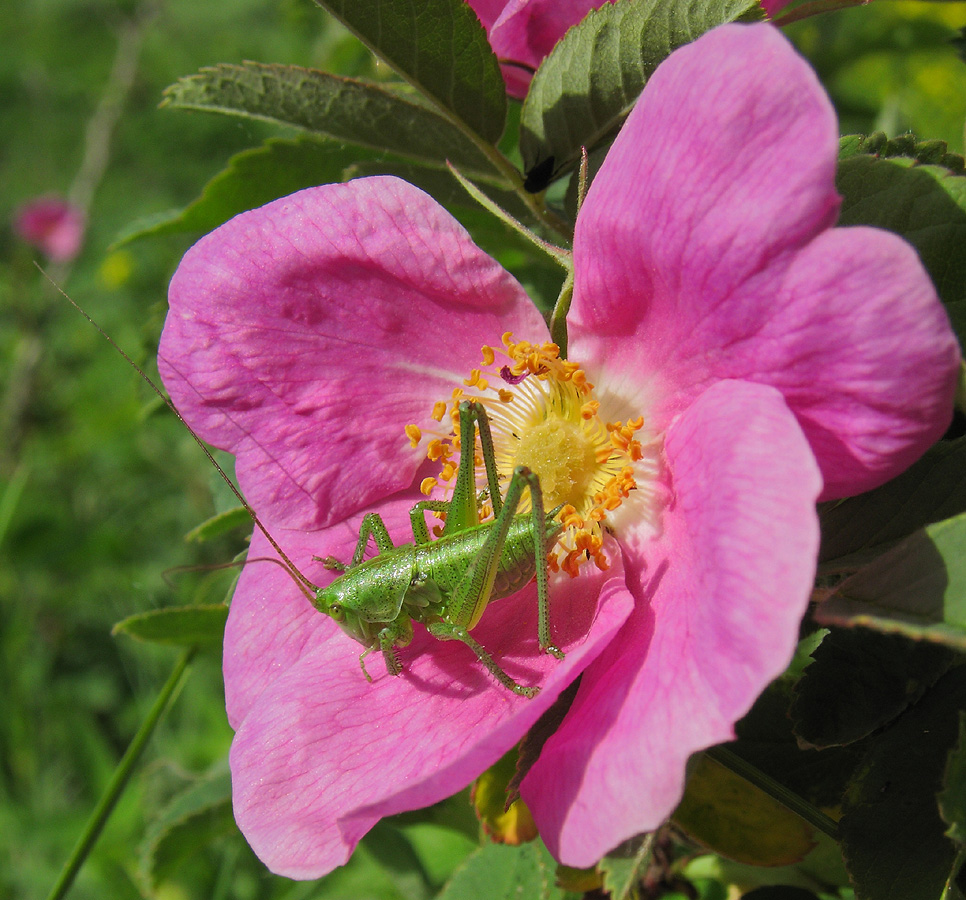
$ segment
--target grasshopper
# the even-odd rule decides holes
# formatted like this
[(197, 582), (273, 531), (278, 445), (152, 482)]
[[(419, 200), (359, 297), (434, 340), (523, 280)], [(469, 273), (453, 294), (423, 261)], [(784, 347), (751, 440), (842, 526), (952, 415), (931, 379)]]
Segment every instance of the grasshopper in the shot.
[[(452, 498), (448, 501), (420, 500), (410, 511), (414, 543), (395, 546), (380, 515), (371, 512), (363, 518), (359, 539), (349, 565), (329, 557), (319, 558), (327, 568), (342, 573), (325, 588), (316, 587), (292, 562), (202, 441), (161, 389), (73, 299), (54, 283), (55, 287), (140, 375), (183, 424), (280, 557), (263, 559), (281, 565), (316, 609), (334, 619), (347, 634), (365, 646), (359, 660), (364, 676), (372, 681), (365, 667), (365, 656), (379, 648), (391, 675), (402, 672), (396, 649), (408, 645), (413, 636), (412, 622), (424, 624), (431, 635), (441, 640), (457, 640), (467, 645), (492, 675), (509, 690), (524, 697), (534, 697), (540, 688), (518, 685), (468, 632), (476, 625), (490, 601), (511, 595), (536, 577), (538, 600), (538, 633), (540, 649), (562, 659), (563, 653), (550, 642), (547, 554), (564, 527), (555, 519), (561, 506), (545, 514), (539, 477), (525, 466), (514, 469), (505, 498), (501, 496), (489, 423), (483, 405), (465, 400), (459, 406), (462, 451)], [(475, 474), (475, 436), (478, 429), (488, 491), (495, 519), (481, 524)], [(446, 512), (446, 520), (440, 539), (431, 540), (423, 511)], [(515, 514), (526, 488), (530, 488), (531, 512)], [(370, 537), (374, 539), (379, 555), (364, 561)]]
[[(480, 619), (490, 601), (511, 595), (536, 577), (538, 601), (538, 633), (540, 649), (562, 659), (562, 652), (550, 643), (547, 554), (563, 527), (556, 519), (560, 506), (545, 514), (538, 475), (520, 465), (513, 472), (505, 498), (501, 499), (487, 414), (482, 404), (464, 400), (459, 406), (461, 456), (452, 498), (448, 501), (419, 501), (410, 512), (414, 542), (395, 547), (381, 518), (373, 512), (364, 517), (353, 559), (347, 566), (328, 556), (321, 560), (326, 567), (343, 573), (325, 588), (315, 590), (314, 607), (336, 620), (344, 631), (366, 647), (359, 660), (366, 679), (365, 657), (377, 647), (382, 652), (388, 672), (397, 676), (402, 669), (395, 648), (406, 646), (413, 638), (412, 622), (423, 623), (431, 635), (441, 640), (457, 640), (467, 645), (492, 675), (503, 685), (521, 696), (534, 697), (539, 688), (521, 686), (508, 675), (469, 633)], [(475, 436), (477, 429), (495, 520), (481, 524), (475, 476)], [(447, 513), (441, 537), (431, 540), (423, 513), (427, 510)], [(531, 512), (516, 515), (525, 488), (530, 490)], [(370, 537), (375, 540), (379, 555), (363, 561)]]

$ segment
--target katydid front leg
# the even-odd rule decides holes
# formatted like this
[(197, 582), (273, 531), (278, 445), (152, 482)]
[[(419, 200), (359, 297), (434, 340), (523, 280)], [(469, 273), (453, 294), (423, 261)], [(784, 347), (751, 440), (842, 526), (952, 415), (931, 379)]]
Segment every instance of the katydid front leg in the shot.
[(384, 522), (378, 513), (368, 513), (363, 518), (360, 530), (360, 536), (351, 560), (349, 564), (345, 564), (332, 556), (322, 557), (314, 556), (313, 559), (322, 563), (327, 570), (345, 572), (359, 564), (362, 560), (367, 549), (370, 536), (375, 539), (378, 553), (388, 552), (394, 549), (394, 545)]

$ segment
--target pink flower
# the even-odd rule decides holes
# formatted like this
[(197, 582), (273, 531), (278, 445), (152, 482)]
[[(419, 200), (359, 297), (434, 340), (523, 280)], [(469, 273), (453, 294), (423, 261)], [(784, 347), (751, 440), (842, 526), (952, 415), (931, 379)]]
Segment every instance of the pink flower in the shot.
[[(279, 566), (251, 562), (242, 573), (227, 625), (224, 660), (236, 820), (257, 854), (277, 873), (315, 878), (343, 862), (378, 818), (432, 803), (460, 789), (517, 742), (580, 671), (575, 701), (521, 785), (549, 849), (568, 865), (587, 866), (623, 839), (661, 824), (680, 799), (689, 754), (732, 737), (734, 723), (790, 660), (813, 582), (819, 533), (814, 501), (865, 491), (898, 474), (942, 434), (950, 416), (960, 350), (916, 252), (895, 235), (870, 228), (835, 228), (836, 117), (814, 74), (773, 27), (721, 27), (674, 53), (655, 73), (592, 185), (577, 221), (574, 249), (575, 286), (567, 368), (545, 347), (547, 328), (521, 289), (433, 200), (402, 181), (381, 177), (310, 189), (235, 218), (191, 248), (173, 279), (159, 365), (174, 402), (205, 439), (236, 454), (239, 484), (280, 543), (316, 585), (331, 578), (312, 555), (350, 558), (364, 512), (380, 512), (397, 544), (410, 539), (408, 513), (423, 478), (440, 470), (401, 436), (409, 423), (429, 432), (457, 386), (489, 405), (503, 471), (533, 438), (544, 491), (572, 502), (577, 522), (564, 538), (565, 568), (581, 557), (581, 540), (608, 568), (585, 564), (575, 578), (558, 572), (551, 587), (551, 625), (567, 656), (560, 662), (537, 650), (533, 587), (490, 605), (473, 634), (511, 675), (543, 690), (530, 701), (499, 687), (461, 643), (434, 641), (422, 628), (401, 655), (403, 674), (390, 678), (377, 652), (366, 658), (372, 685), (359, 672), (360, 647), (311, 606)], [(561, 482), (548, 444), (568, 438), (579, 461)], [(505, 332), (532, 343), (537, 375)], [(256, 530), (251, 557), (270, 552)], [(594, 526), (594, 510), (606, 507), (606, 530)], [(618, 473), (602, 483), (601, 465)]]
[(526, 95), (533, 73), (568, 29), (580, 22), (591, 10), (601, 7), (608, 0), (468, 0), (469, 4), (478, 15), (487, 32), (492, 47), (503, 65), (502, 69), (510, 96), (521, 99)]
[(15, 215), (14, 230), (21, 239), (39, 249), (53, 262), (69, 262), (77, 256), (81, 248), (85, 226), (84, 213), (64, 199), (54, 196), (35, 198), (21, 206)]

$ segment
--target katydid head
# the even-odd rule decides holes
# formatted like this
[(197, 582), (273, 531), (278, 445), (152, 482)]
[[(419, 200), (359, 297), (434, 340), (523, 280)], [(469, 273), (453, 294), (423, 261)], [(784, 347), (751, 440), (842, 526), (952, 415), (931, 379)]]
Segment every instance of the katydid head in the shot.
[(318, 611), (330, 617), (341, 627), (343, 631), (355, 640), (366, 646), (370, 646), (373, 642), (372, 623), (364, 619), (348, 600), (338, 578), (325, 588), (318, 588), (312, 600), (313, 604)]

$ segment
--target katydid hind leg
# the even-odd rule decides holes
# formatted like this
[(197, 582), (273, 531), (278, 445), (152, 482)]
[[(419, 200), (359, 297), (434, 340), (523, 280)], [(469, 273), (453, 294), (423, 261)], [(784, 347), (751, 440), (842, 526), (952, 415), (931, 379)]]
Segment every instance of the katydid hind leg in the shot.
[(465, 627), (446, 622), (437, 622), (427, 626), (430, 633), (439, 640), (457, 640), (468, 646), (496, 680), (514, 693), (532, 699), (541, 689), (537, 686), (525, 686), (518, 683), (499, 666), (485, 648), (469, 634)]
[(548, 547), (547, 543), (546, 520), (541, 486), (537, 475), (525, 467), (518, 467), (514, 473), (514, 479), (520, 478), (530, 488), (531, 502), (531, 530), (534, 538), (535, 570), (538, 600), (538, 636), (540, 649), (559, 659), (565, 658), (563, 652), (551, 643), (549, 616), (549, 579), (547, 563)]

